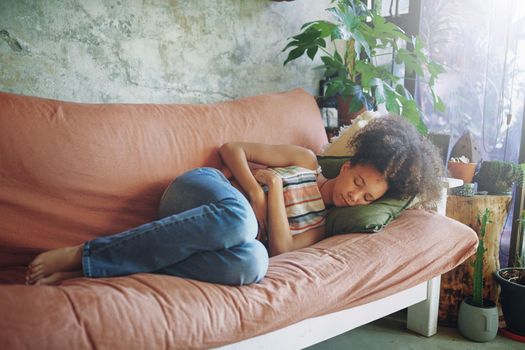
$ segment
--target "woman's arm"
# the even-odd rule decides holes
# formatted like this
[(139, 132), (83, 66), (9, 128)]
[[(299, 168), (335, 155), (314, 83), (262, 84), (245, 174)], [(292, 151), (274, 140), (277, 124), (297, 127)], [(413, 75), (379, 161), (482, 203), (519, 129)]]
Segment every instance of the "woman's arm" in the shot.
[(233, 176), (247, 197), (254, 211), (258, 224), (258, 238), (267, 232), (266, 222), (267, 220), (267, 206), (265, 194), (255, 179), (248, 164), (249, 159), (242, 143), (225, 143), (219, 150), (222, 160)]
[(265, 232), (266, 228), (267, 208), (266, 199), (263, 191), (255, 179), (247, 162), (252, 162), (267, 166), (275, 167), (295, 165), (311, 169), (316, 169), (318, 165), (315, 154), (310, 150), (299, 146), (291, 145), (271, 145), (256, 143), (231, 142), (223, 145), (220, 149), (220, 154), (223, 161), (230, 171), (235, 179), (247, 196), (254, 210), (259, 225), (259, 229)]
[(294, 165), (314, 170), (316, 170), (318, 165), (316, 156), (312, 151), (306, 148), (294, 145), (272, 145), (257, 143), (231, 142), (223, 145), (220, 149), (220, 154), (224, 162), (233, 173), (239, 166), (244, 167), (246, 162), (252, 162), (271, 167), (282, 167)]
[(268, 193), (267, 206), (268, 210), (269, 246), (270, 256), (278, 255), (290, 251), (309, 246), (321, 240), (324, 236), (324, 228), (313, 229), (296, 235), (291, 236), (284, 200), (282, 179), (274, 173), (268, 170), (261, 169), (255, 172), (255, 178), (268, 186)]

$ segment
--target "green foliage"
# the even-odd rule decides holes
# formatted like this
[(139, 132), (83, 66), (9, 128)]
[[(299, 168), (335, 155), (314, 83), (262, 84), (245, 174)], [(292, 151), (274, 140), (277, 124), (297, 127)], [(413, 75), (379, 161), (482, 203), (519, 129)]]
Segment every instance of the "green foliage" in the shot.
[[(511, 263), (513, 264), (511, 266), (520, 268), (525, 267), (525, 252), (523, 251), (522, 250), (521, 256), (515, 258), (515, 261)], [(520, 226), (518, 230), (519, 233), (520, 231), (523, 236), (525, 229), (525, 211), (524, 209), (521, 213), (520, 218), (516, 219), (520, 222)], [(520, 165), (523, 167), (524, 163)]]
[(478, 213), (478, 224), (480, 224), (480, 228), (479, 237), (480, 235), (479, 244), (476, 253), (476, 257), (474, 263), (473, 286), (472, 305), (479, 307), (483, 307), (483, 256), (485, 252), (484, 241), (486, 230), (487, 224), (491, 222), (489, 217), (490, 215), (490, 211), (487, 207), (482, 216)]
[(515, 267), (519, 267), (520, 268), (525, 267), (525, 254), (522, 254), (520, 258), (519, 256), (516, 260), (516, 262)]
[[(427, 129), (422, 120), (420, 111), (412, 96), (402, 84), (402, 77), (395, 75), (391, 64), (383, 65), (379, 63), (381, 56), (392, 55), (394, 62), (403, 65), (406, 72), (422, 77), (428, 77), (428, 85), (433, 96), (434, 108), (439, 111), (444, 111), (445, 107), (442, 101), (434, 92), (434, 86), (437, 76), (444, 72), (444, 68), (428, 58), (421, 40), (417, 37), (408, 37), (401, 28), (382, 17), (376, 8), (370, 9), (360, 0), (332, 0), (333, 7), (327, 9), (333, 16), (334, 22), (323, 20), (305, 23), (302, 27), (300, 33), (290, 38), (283, 51), (290, 50), (284, 64), (286, 64), (306, 54), (312, 61), (319, 52), (322, 65), (317, 67), (324, 70), (324, 76), (328, 78), (326, 96), (340, 95), (351, 99), (349, 112), (356, 112), (364, 107), (369, 110), (383, 103), (389, 112), (404, 116), (416, 126), (420, 132), (426, 133)], [(344, 43), (344, 52), (340, 52), (334, 42)], [(333, 52), (327, 49), (328, 42), (332, 43)]]
[(524, 176), (525, 164), (519, 164), (503, 161), (496, 160), (492, 161), (483, 161), (479, 171), (472, 180), (478, 183), (478, 190), (483, 191), (488, 191), (489, 194), (500, 194), (510, 192), (512, 188), (513, 183), (518, 182), (523, 184)]

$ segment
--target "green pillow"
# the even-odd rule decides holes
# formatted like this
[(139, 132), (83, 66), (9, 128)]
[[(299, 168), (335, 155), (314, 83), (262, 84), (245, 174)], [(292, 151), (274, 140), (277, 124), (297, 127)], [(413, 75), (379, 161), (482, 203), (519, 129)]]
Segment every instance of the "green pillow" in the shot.
[(328, 209), (326, 220), (326, 232), (328, 236), (344, 233), (350, 233), (354, 232), (369, 233), (378, 232), (403, 212), (411, 203), (411, 199), (407, 200), (402, 200), (385, 197), (383, 197), (378, 200), (366, 205), (347, 207), (332, 207)]
[(345, 162), (349, 160), (349, 157), (345, 156), (321, 156), (317, 156), (318, 163), (321, 167), (323, 176), (329, 179), (336, 178), (339, 173), (341, 167)]
[[(367, 205), (348, 207), (333, 207), (328, 209), (326, 221), (326, 232), (328, 236), (343, 233), (350, 233), (354, 232), (369, 233), (378, 232), (404, 211), (411, 203), (412, 199), (402, 200), (391, 198), (385, 196), (376, 201)], [(337, 177), (344, 162), (349, 160), (349, 157), (327, 156), (317, 156), (319, 164), (325, 177), (331, 179)]]

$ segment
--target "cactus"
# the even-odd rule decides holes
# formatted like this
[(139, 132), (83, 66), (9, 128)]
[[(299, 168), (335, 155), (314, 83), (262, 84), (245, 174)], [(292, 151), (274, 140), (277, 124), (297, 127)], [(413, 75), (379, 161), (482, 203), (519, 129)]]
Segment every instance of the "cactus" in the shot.
[(480, 224), (479, 243), (476, 253), (476, 257), (474, 263), (473, 286), (472, 305), (479, 307), (483, 307), (483, 257), (485, 250), (484, 243), (484, 239), (487, 225), (490, 221), (490, 211), (487, 207), (482, 216), (478, 214), (478, 223)]

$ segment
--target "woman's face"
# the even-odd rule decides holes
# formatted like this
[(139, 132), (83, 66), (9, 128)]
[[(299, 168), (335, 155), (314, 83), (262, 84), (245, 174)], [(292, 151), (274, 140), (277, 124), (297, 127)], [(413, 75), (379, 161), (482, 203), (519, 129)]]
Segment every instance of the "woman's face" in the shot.
[(341, 168), (339, 175), (336, 177), (332, 195), (333, 204), (337, 207), (342, 207), (368, 204), (378, 199), (384, 195), (388, 189), (388, 184), (382, 174), (373, 166), (366, 164), (361, 164), (353, 165), (347, 161)]

